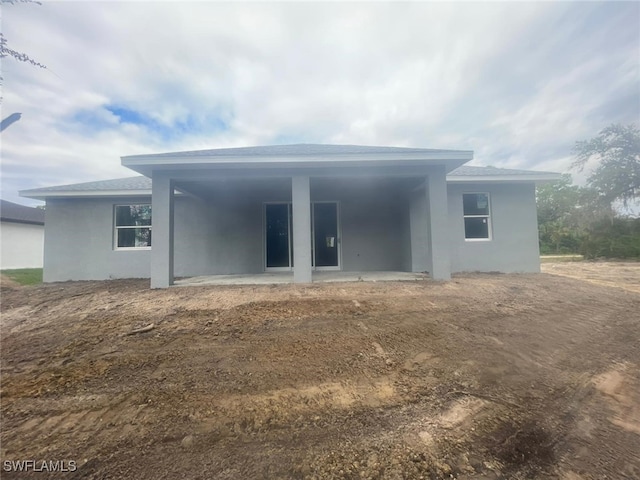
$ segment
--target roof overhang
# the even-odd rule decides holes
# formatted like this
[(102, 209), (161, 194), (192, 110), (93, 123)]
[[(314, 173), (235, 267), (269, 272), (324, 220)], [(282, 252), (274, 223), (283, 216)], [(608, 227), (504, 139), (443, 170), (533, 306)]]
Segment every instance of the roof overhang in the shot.
[(452, 171), (473, 159), (473, 151), (464, 151), (453, 150), (449, 151), (397, 153), (350, 154), (288, 155), (197, 155), (164, 154), (158, 155), (138, 155), (121, 157), (122, 165), (151, 178), (154, 171), (169, 170), (199, 170), (204, 169), (217, 170), (251, 170), (253, 174), (273, 169), (285, 169), (300, 170), (317, 168), (390, 167), (394, 168), (443, 165), (447, 173)]
[(42, 221), (25, 220), (21, 219), (17, 219), (0, 217), (0, 222), (9, 223), (25, 224), (30, 225), (37, 225), (44, 226), (44, 222)]
[(511, 175), (485, 175), (481, 176), (477, 175), (447, 175), (447, 183), (529, 183), (542, 184), (556, 181), (561, 179), (562, 175), (558, 173), (537, 172), (532, 172), (531, 174)]
[(21, 197), (43, 200), (49, 198), (81, 198), (104, 197), (132, 197), (151, 196), (151, 190), (105, 190), (89, 191), (67, 190), (43, 191), (32, 191), (27, 190), (18, 192)]

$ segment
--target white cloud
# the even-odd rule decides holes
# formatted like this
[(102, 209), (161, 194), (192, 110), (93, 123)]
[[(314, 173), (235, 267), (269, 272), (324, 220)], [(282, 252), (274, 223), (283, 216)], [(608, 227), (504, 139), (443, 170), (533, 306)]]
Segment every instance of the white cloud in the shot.
[[(640, 42), (636, 21), (640, 8), (636, 3), (319, 3), (52, 2), (41, 5), (20, 4), (3, 6), (3, 32), (13, 47), (48, 65), (49, 71), (7, 60), (3, 62), (4, 88), (3, 113), (23, 112), (23, 118), (2, 134), (3, 198), (17, 200), (17, 189), (130, 175), (120, 164), (120, 156), (139, 153), (275, 143), (318, 142), (475, 149), (477, 164), (566, 171), (574, 141), (591, 137), (609, 123), (637, 121)], [(126, 112), (140, 122), (125, 122)]]

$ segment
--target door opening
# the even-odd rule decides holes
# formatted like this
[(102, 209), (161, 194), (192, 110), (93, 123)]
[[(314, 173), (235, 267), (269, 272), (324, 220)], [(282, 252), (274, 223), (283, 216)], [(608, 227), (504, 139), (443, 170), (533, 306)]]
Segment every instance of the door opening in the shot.
[(265, 252), (266, 268), (270, 270), (289, 270), (292, 264), (291, 206), (289, 203), (265, 204)]
[(317, 270), (324, 269), (339, 269), (339, 248), (338, 225), (338, 206), (336, 202), (316, 202), (312, 204), (312, 219), (313, 265)]
[[(317, 270), (340, 270), (340, 246), (338, 208), (337, 202), (311, 202), (311, 211), (312, 267)], [(269, 271), (292, 270), (293, 263), (292, 205), (288, 203), (266, 203), (264, 211), (265, 239), (265, 269)]]

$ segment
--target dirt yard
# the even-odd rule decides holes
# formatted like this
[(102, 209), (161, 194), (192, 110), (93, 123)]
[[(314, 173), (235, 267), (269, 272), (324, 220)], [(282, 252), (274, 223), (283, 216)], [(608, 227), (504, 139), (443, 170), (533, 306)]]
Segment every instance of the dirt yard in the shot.
[[(446, 283), (419, 281), (414, 282), (174, 288), (163, 291), (149, 291), (147, 281), (74, 282), (25, 287), (2, 284), (2, 386), (1, 478), (180, 479), (263, 479), (272, 478), (347, 479), (498, 479), (560, 478), (565, 479), (640, 479), (640, 263), (545, 263), (543, 275), (461, 275)], [(40, 472), (14, 473), (11, 461), (33, 459), (41, 470), (43, 461), (75, 462), (75, 471), (50, 475)], [(152, 324), (150, 331), (128, 335), (132, 330)]]

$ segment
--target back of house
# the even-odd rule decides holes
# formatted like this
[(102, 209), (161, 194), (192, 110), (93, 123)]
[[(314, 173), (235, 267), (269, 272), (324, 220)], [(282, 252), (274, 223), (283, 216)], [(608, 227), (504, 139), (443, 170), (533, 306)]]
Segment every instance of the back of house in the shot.
[(122, 163), (142, 176), (21, 191), (23, 196), (47, 200), (44, 281), (150, 278), (152, 287), (168, 287), (176, 277), (291, 272), (294, 282), (311, 283), (315, 272), (326, 270), (350, 272), (391, 271), (426, 272), (436, 280), (448, 280), (454, 271), (539, 272), (539, 256), (534, 185), (559, 178), (555, 173), (468, 166), (474, 155), (472, 151), (306, 144), (207, 150), (122, 157)]

